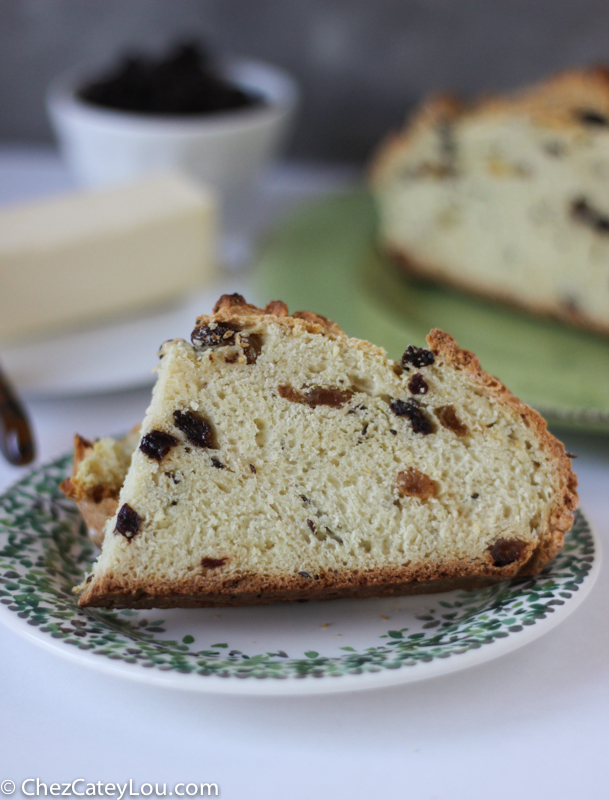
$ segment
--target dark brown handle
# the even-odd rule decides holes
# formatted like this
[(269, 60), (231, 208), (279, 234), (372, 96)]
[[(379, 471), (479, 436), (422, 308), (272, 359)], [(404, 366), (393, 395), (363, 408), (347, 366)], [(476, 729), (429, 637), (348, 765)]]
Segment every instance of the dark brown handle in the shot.
[(5, 375), (0, 371), (0, 450), (8, 462), (16, 466), (22, 466), (31, 462), (35, 457), (35, 447), (30, 425), (26, 414)]

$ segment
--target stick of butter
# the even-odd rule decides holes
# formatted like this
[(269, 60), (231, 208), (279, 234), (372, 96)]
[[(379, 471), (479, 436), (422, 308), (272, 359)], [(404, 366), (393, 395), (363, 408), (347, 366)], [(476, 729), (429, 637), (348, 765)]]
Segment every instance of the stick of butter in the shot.
[(216, 204), (211, 193), (177, 174), (166, 174), (125, 185), (89, 192), (80, 191), (25, 205), (0, 210), (0, 340), (37, 332), (44, 332), (158, 304), (177, 297), (191, 288), (207, 281), (214, 272), (216, 243)]

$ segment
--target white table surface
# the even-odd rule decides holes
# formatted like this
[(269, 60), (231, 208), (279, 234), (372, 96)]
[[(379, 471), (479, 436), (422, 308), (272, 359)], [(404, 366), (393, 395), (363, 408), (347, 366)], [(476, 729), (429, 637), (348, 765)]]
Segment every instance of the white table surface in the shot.
[[(39, 778), (48, 784), (75, 780), (142, 783), (215, 782), (226, 800), (341, 800), (364, 798), (419, 800), (477, 800), (519, 798), (606, 800), (609, 795), (609, 588), (607, 563), (589, 599), (562, 625), (529, 646), (490, 663), (452, 675), (402, 687), (347, 695), (294, 698), (238, 698), (198, 695), (140, 685), (82, 668), (49, 654), (0, 626), (0, 685), (2, 689), (2, 725), (0, 731), (0, 781), (11, 778), (19, 786), (26, 777)], [(142, 417), (149, 398), (149, 389), (99, 396), (31, 402), (29, 410), (35, 425), (41, 463), (68, 451), (75, 429), (88, 438), (127, 429)], [(0, 148), (0, 203), (47, 193), (70, 185), (56, 157), (48, 151)], [(609, 438), (565, 435), (568, 450), (576, 452), (582, 503), (605, 544), (609, 541)], [(259, 229), (300, 196), (327, 190), (343, 183), (349, 174), (341, 170), (285, 168), (270, 175), (263, 185), (266, 199), (250, 230)], [(0, 491), (23, 473), (0, 462)]]

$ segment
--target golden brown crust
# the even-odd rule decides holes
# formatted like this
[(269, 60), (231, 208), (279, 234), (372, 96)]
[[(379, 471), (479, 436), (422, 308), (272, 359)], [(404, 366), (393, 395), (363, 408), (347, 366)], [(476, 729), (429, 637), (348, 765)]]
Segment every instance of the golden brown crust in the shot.
[[(72, 479), (77, 474), (78, 467), (85, 457), (91, 453), (93, 448), (93, 443), (80, 436), (79, 434), (75, 434), (74, 439), (74, 454), (72, 474)], [(84, 497), (86, 493), (78, 483), (69, 478), (60, 484), (59, 488), (64, 492), (68, 498), (78, 501)]]
[(334, 322), (323, 316), (309, 311), (297, 311), (292, 315), (294, 319), (299, 319), (304, 320), (312, 324), (320, 327), (327, 333), (338, 335), (344, 335), (344, 331)]
[(493, 116), (509, 113), (528, 117), (539, 124), (553, 128), (582, 132), (582, 127), (574, 112), (590, 110), (609, 115), (609, 67), (601, 64), (587, 68), (564, 71), (519, 90), (495, 97), (483, 97), (468, 103), (450, 95), (433, 96), (424, 101), (399, 132), (393, 133), (382, 142), (376, 152), (371, 163), (370, 176), (372, 183), (380, 181), (390, 172), (394, 159), (407, 149), (419, 132), (443, 120), (449, 121), (464, 117)]
[(577, 327), (603, 335), (609, 335), (609, 327), (589, 318), (580, 310), (565, 304), (560, 306), (526, 301), (516, 301), (512, 296), (499, 292), (483, 291), (476, 282), (460, 278), (456, 279), (454, 275), (431, 263), (414, 257), (393, 247), (388, 250), (387, 256), (407, 275), (429, 281), (434, 281), (479, 298), (501, 303), (522, 312), (530, 312), (536, 315), (565, 322)]
[(225, 595), (210, 593), (174, 593), (163, 595), (129, 595), (119, 590), (92, 597), (88, 603), (79, 602), (80, 606), (111, 608), (186, 608), (233, 607), (270, 604), (281, 602), (301, 602), (310, 600), (359, 599), (388, 596), (403, 596), (419, 594), (433, 594), (455, 590), (468, 591), (485, 587), (504, 580), (504, 577), (482, 576), (466, 576), (466, 577), (415, 583), (411, 582), (380, 584), (359, 589), (345, 588), (340, 589), (330, 588), (308, 591), (286, 591), (258, 593), (241, 593), (237, 595)]
[(228, 310), (232, 310), (239, 314), (259, 314), (263, 313), (258, 307), (248, 304), (243, 296), (237, 293), (231, 294), (223, 294), (216, 303), (213, 308), (213, 313), (218, 315), (221, 311)]
[(289, 316), (288, 307), (283, 301), (278, 300), (276, 301), (272, 301), (265, 307), (264, 312), (266, 314), (283, 317)]
[(531, 548), (527, 548), (519, 561), (504, 567), (494, 567), (489, 553), (485, 560), (448, 563), (440, 566), (432, 564), (405, 565), (401, 567), (321, 573), (307, 578), (300, 575), (229, 574), (222, 578), (220, 570), (209, 571), (177, 581), (154, 581), (129, 589), (121, 579), (114, 580), (109, 576), (98, 579), (85, 588), (79, 600), (79, 606), (147, 608), (236, 606), (300, 600), (320, 600), (346, 598), (361, 598), (397, 595), (431, 593), (456, 589), (470, 589), (488, 585), (520, 575), (519, 567), (530, 557)]
[(464, 112), (465, 106), (459, 99), (450, 95), (438, 95), (425, 100), (407, 121), (402, 130), (390, 133), (381, 143), (376, 152), (371, 163), (369, 174), (370, 179), (373, 184), (382, 180), (384, 175), (390, 170), (395, 157), (400, 155), (419, 134), (423, 130), (435, 125), (442, 121), (456, 120)]
[[(86, 585), (79, 600), (80, 606), (125, 607), (141, 608), (156, 607), (197, 607), (247, 605), (284, 601), (428, 593), (458, 588), (473, 588), (522, 575), (537, 574), (561, 549), (565, 532), (570, 529), (577, 502), (576, 479), (563, 446), (549, 433), (542, 417), (511, 394), (501, 382), (483, 371), (476, 355), (458, 347), (454, 339), (440, 329), (433, 329), (426, 339), (437, 360), (465, 373), (488, 396), (505, 407), (535, 433), (541, 447), (555, 463), (557, 472), (557, 491), (545, 531), (540, 531), (538, 547), (531, 544), (523, 548), (516, 561), (505, 566), (495, 566), (488, 550), (481, 560), (444, 563), (405, 564), (399, 567), (329, 572), (315, 576), (242, 574), (231, 570), (230, 566), (213, 569), (202, 568), (200, 573), (177, 581), (154, 581), (130, 587), (124, 576), (103, 575)], [(266, 312), (248, 304), (238, 295), (225, 295), (218, 303), (213, 317), (200, 317), (198, 325), (239, 319), (243, 324), (255, 323)], [(330, 336), (345, 336), (339, 328), (321, 316), (305, 312), (291, 317), (283, 315), (283, 305), (271, 305), (282, 313), (273, 315), (285, 326), (304, 326), (312, 332)], [(362, 342), (361, 347), (375, 349), (372, 345)]]
[(559, 553), (562, 548), (565, 534), (573, 526), (574, 512), (578, 505), (577, 478), (571, 467), (571, 463), (563, 445), (547, 429), (547, 424), (540, 414), (517, 398), (496, 378), (483, 371), (478, 358), (469, 351), (460, 349), (452, 337), (439, 329), (433, 329), (427, 337), (427, 342), (437, 359), (467, 373), (471, 381), (484, 390), (486, 394), (521, 419), (524, 424), (535, 433), (540, 446), (555, 464), (557, 475), (557, 484), (554, 501), (551, 507), (546, 531), (541, 531), (539, 545), (523, 566), (520, 574), (527, 575), (536, 574)]
[(273, 316), (275, 322), (280, 321), (285, 327), (292, 328), (301, 326), (310, 333), (334, 336), (345, 336), (344, 332), (336, 323), (321, 315), (308, 311), (298, 311), (290, 315), (286, 304), (281, 300), (272, 301), (263, 309), (250, 304), (240, 295), (236, 293), (229, 295), (222, 295), (213, 308), (213, 315), (201, 315), (196, 322), (197, 326), (208, 325), (212, 323), (237, 323), (243, 327), (254, 326), (261, 322), (261, 318), (265, 316)]
[(573, 112), (590, 110), (605, 114), (609, 113), (609, 69), (602, 64), (588, 68), (567, 70), (540, 81), (532, 85), (505, 95), (491, 98), (485, 98), (471, 104), (465, 113), (469, 115), (493, 115), (501, 113), (516, 113), (527, 116), (536, 122), (549, 127), (573, 130), (581, 130), (581, 124)]

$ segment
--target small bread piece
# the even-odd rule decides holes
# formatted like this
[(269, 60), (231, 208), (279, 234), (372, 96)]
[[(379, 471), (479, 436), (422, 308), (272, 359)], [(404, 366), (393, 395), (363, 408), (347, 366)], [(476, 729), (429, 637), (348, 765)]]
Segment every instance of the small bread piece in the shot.
[(536, 574), (559, 552), (577, 503), (576, 480), (562, 445), (549, 433), (542, 418), (481, 369), (477, 358), (439, 329), (428, 335), (429, 350), (408, 346), (400, 363), (390, 361), (382, 349), (345, 335), (333, 322), (307, 312), (289, 316), (283, 305), (273, 304), (263, 311), (234, 295), (221, 298), (212, 315), (199, 318), (189, 343), (179, 339), (163, 345), (156, 386), (114, 515), (106, 525), (102, 553), (79, 590), (81, 605), (113, 607), (231, 606), (290, 600), (408, 594), (487, 585), (517, 575)]
[(372, 184), (379, 212), (381, 245), (407, 272), (605, 334), (609, 334), (609, 72), (606, 68), (566, 72), (520, 92), (466, 106), (451, 97), (429, 100), (400, 133), (384, 142), (373, 161)]
[(96, 545), (101, 547), (104, 535), (104, 527), (108, 520), (116, 514), (120, 490), (124, 482), (131, 460), (132, 455), (140, 440), (138, 424), (128, 435), (121, 439), (106, 437), (91, 442), (76, 434), (74, 440), (73, 475), (60, 484), (60, 488), (67, 496), (75, 501), (88, 528), (89, 534)]

